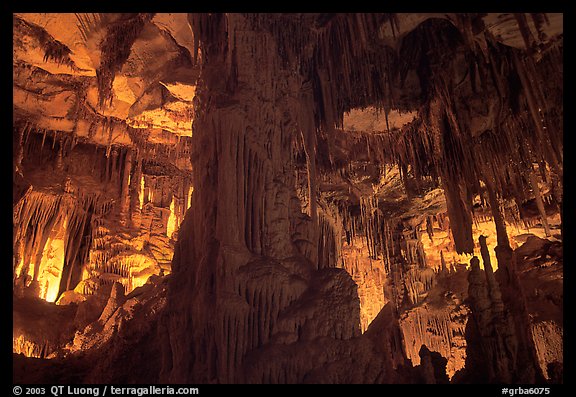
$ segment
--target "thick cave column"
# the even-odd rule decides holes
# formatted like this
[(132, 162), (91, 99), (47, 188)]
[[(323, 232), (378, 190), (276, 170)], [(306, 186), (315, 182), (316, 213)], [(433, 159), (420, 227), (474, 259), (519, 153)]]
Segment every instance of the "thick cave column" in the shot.
[(447, 211), (449, 218), (456, 251), (459, 253), (473, 253), (474, 244), (473, 242), (472, 227), (471, 204), (467, 190), (466, 182), (459, 176), (450, 176), (446, 175), (442, 180), (442, 185), (446, 200)]
[(472, 228), (472, 199), (466, 169), (462, 166), (465, 155), (461, 140), (450, 121), (449, 113), (440, 99), (433, 99), (430, 105), (430, 122), (435, 131), (434, 138), (438, 153), (432, 154), (443, 159), (439, 170), (442, 188), (444, 192), (451, 230), (456, 252), (461, 253), (473, 254), (474, 246)]
[[(192, 143), (193, 185), (195, 189), (189, 210), (182, 225), (175, 251), (168, 298), (167, 331), (170, 346), (165, 346), (162, 378), (170, 382), (233, 382), (241, 379), (235, 372), (247, 350), (266, 342), (274, 326), (275, 312), (288, 303), (286, 285), (253, 284), (251, 272), (245, 282), (241, 276), (250, 262), (262, 256), (268, 258), (261, 266), (272, 266), (271, 270), (263, 271), (265, 280), (276, 267), (271, 262), (295, 256), (296, 250), (290, 239), (290, 212), (287, 204), (295, 194), (294, 173), (290, 172), (292, 135), (298, 131), (291, 101), (297, 102), (300, 80), (298, 75), (286, 72), (282, 68), (274, 40), (268, 32), (256, 29), (241, 15), (194, 15), (192, 17), (195, 36), (201, 43), (203, 66), (195, 100), (196, 113)], [(261, 272), (256, 265), (252, 272)]]

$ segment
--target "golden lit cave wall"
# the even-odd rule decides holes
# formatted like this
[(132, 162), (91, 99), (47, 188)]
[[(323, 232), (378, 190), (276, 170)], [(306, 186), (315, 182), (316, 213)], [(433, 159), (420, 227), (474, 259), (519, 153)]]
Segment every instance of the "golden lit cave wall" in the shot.
[[(114, 229), (115, 218), (107, 215), (115, 210), (111, 196), (119, 195), (122, 170), (119, 160), (114, 166), (101, 150), (91, 145), (69, 145), (63, 135), (31, 132), (26, 134), (24, 155), (25, 175), (34, 186), (14, 206), (14, 253), (13, 276), (15, 292), (19, 295), (32, 295), (54, 303), (63, 292), (74, 290), (79, 294), (93, 293), (96, 288), (93, 278), (100, 273), (99, 282), (117, 281), (122, 283), (128, 292), (145, 283), (150, 274), (157, 274), (158, 270), (151, 270), (161, 260), (164, 273), (168, 272), (178, 228), (190, 203), (192, 188), (185, 178), (160, 177), (141, 174), (140, 182), (133, 193), (138, 196), (138, 210), (151, 213), (148, 218), (140, 217), (131, 225), (135, 231), (145, 229), (149, 232), (138, 238), (151, 240), (153, 231), (166, 237), (159, 246), (160, 254), (149, 257), (138, 253), (121, 258), (112, 258), (101, 251), (95, 242), (106, 234), (117, 234)], [(110, 186), (102, 183), (102, 178), (117, 181)], [(136, 250), (143, 248), (143, 242), (134, 244)], [(102, 185), (103, 192), (86, 193), (98, 189)], [(107, 271), (114, 273), (106, 275), (100, 274)], [(112, 173), (120, 174), (113, 179)], [(158, 198), (163, 202), (154, 203)], [(104, 197), (112, 189), (112, 194)]]
[[(95, 217), (107, 210), (109, 203), (98, 201), (98, 196), (81, 194), (77, 197), (40, 192), (30, 190), (18, 203), (14, 209), (14, 267), (13, 272), (15, 288), (22, 293), (26, 292), (52, 302), (56, 300), (61, 291), (71, 289), (80, 277), (78, 271), (88, 252), (86, 233), (90, 228), (90, 224), (95, 221)], [(96, 207), (93, 212), (86, 209)]]
[[(336, 260), (352, 277), (358, 286), (360, 305), (361, 331), (365, 331), (386, 303), (390, 300), (390, 296), (385, 296), (384, 287), (391, 277), (389, 269), (393, 261), (392, 257), (397, 236), (392, 241), (392, 235), (380, 236), (373, 232), (370, 238), (366, 238), (366, 231), (370, 222), (370, 211), (364, 211), (355, 224), (360, 229), (355, 231), (353, 226), (348, 232), (351, 237), (349, 242), (342, 236), (341, 256)], [(429, 234), (426, 230), (426, 220), (415, 227), (419, 229), (418, 239), (423, 248), (425, 265), (437, 272), (442, 270), (443, 260), (447, 271), (454, 271), (460, 265), (470, 268), (469, 262), (472, 255), (457, 254), (449, 225), (449, 217), (444, 213), (429, 217)], [(530, 235), (547, 239), (545, 229), (539, 219), (531, 218), (521, 221), (511, 214), (506, 221), (511, 247), (515, 249), (524, 243)], [(485, 235), (493, 269), (497, 270), (498, 264), (494, 250), (497, 244), (495, 224), (491, 216), (475, 214), (472, 228), (474, 243), (474, 255), (480, 256), (480, 246), (478, 242), (480, 236)], [(411, 262), (416, 253), (410, 253), (406, 244), (395, 247), (406, 262)], [(559, 228), (560, 222), (559, 214), (548, 217), (548, 222), (554, 231)], [(386, 246), (389, 251), (390, 258), (387, 258), (384, 250), (376, 248), (376, 244), (371, 240), (383, 240), (382, 246)], [(419, 364), (419, 357), (413, 357)], [(482, 261), (479, 267), (483, 269)]]

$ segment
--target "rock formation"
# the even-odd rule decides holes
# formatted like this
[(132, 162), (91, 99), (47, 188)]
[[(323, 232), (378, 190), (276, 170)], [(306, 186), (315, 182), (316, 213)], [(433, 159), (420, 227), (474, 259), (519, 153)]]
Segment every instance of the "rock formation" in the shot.
[[(237, 14), (181, 14), (137, 13), (129, 14), (13, 14), (13, 210), (14, 382), (125, 383), (562, 383), (563, 353), (563, 258), (562, 254), (563, 156), (563, 14)], [(45, 325), (58, 320), (56, 330)]]

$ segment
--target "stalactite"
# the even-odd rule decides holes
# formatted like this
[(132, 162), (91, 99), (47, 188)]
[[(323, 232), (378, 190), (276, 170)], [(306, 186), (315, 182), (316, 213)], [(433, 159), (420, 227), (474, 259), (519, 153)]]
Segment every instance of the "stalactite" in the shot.
[(469, 208), (470, 204), (466, 198), (466, 193), (462, 191), (467, 189), (463, 181), (452, 181), (443, 179), (443, 186), (447, 204), (448, 214), (450, 221), (450, 226), (454, 240), (455, 248), (458, 253), (473, 253), (471, 208)]
[(13, 16), (13, 22), (14, 30), (22, 33), (37, 40), (44, 53), (43, 62), (52, 61), (60, 65), (65, 65), (77, 72), (79, 69), (70, 57), (71, 50), (66, 45), (55, 39), (42, 27), (26, 21), (15, 14)]
[(81, 266), (87, 259), (91, 233), (87, 234), (88, 225), (92, 216), (97, 198), (90, 195), (85, 195), (81, 192), (76, 195), (54, 196), (50, 194), (38, 192), (31, 192), (20, 200), (15, 211), (15, 216), (18, 221), (15, 225), (14, 240), (14, 249), (19, 249), (24, 242), (24, 251), (18, 256), (23, 258), (25, 263), (20, 270), (20, 276), (27, 273), (29, 264), (34, 263), (33, 280), (37, 280), (42, 271), (40, 267), (44, 262), (44, 256), (49, 254), (43, 250), (48, 242), (64, 229), (64, 244), (63, 273), (60, 282), (60, 290), (55, 298), (63, 291), (62, 284), (66, 284), (66, 289), (70, 289), (70, 282), (77, 282), (81, 273)]
[(56, 164), (55, 166), (57, 171), (58, 171), (62, 172), (63, 170), (63, 146), (63, 142), (61, 142), (59, 146), (58, 154), (57, 155)]
[(111, 24), (107, 29), (106, 34), (100, 44), (100, 50), (102, 53), (100, 64), (96, 73), (98, 82), (99, 102), (101, 108), (108, 100), (111, 105), (113, 99), (112, 86), (116, 72), (120, 69), (129, 56), (132, 45), (144, 27), (147, 22), (151, 20), (154, 14), (137, 14), (132, 18)]
[(520, 32), (525, 43), (526, 48), (529, 52), (532, 50), (535, 44), (535, 40), (531, 31), (528, 25), (526, 17), (524, 13), (515, 13), (514, 16), (516, 19)]
[(46, 132), (44, 129), (42, 132), (42, 141), (40, 151), (42, 151), (42, 149), (43, 149), (46, 137)]
[(536, 130), (539, 144), (543, 146), (547, 161), (559, 175), (562, 175), (562, 170), (559, 164), (559, 162), (552, 147), (548, 136), (543, 129), (541, 117), (539, 115), (539, 109), (541, 109), (541, 105), (537, 104), (532, 87), (526, 74), (525, 68), (522, 62), (514, 52), (513, 54), (514, 63), (516, 66), (516, 71), (517, 71), (527, 100), (530, 114), (532, 118), (533, 124)]

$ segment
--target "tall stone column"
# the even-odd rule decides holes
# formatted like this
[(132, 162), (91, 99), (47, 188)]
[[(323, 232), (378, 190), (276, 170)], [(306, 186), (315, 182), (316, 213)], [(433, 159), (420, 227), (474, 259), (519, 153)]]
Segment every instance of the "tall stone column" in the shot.
[(111, 169), (109, 170), (110, 174), (109, 179), (110, 183), (114, 186), (117, 184), (118, 179), (117, 170), (117, 166), (119, 154), (118, 150), (115, 146), (111, 151), (111, 166), (110, 164)]
[(140, 203), (141, 177), (142, 179), (142, 158), (141, 154), (137, 150), (134, 161), (135, 162), (130, 180), (129, 189), (129, 193), (130, 219), (132, 227), (139, 227), (141, 220), (141, 207), (142, 203)]
[(129, 210), (130, 212), (130, 203), (129, 182), (132, 165), (132, 149), (127, 149), (124, 161), (124, 166), (122, 175), (121, 190), (121, 203), (120, 209), (121, 223), (126, 225), (130, 217)]
[[(297, 250), (290, 239), (290, 213), (287, 204), (295, 194), (294, 174), (291, 170), (291, 142), (298, 129), (296, 112), (301, 84), (299, 76), (283, 70), (274, 39), (269, 32), (255, 29), (245, 17), (239, 14), (194, 15), (193, 22), (195, 36), (202, 42), (203, 68), (196, 94), (192, 144), (193, 185), (195, 189), (190, 208), (181, 227), (173, 261), (173, 272), (168, 299), (169, 314), (167, 329), (171, 344), (165, 357), (163, 378), (171, 382), (234, 382), (240, 379), (236, 371), (244, 354), (268, 341), (278, 311), (290, 302), (291, 291), (282, 291), (290, 287), (279, 282), (276, 273), (282, 270), (270, 261), (293, 257)], [(270, 269), (258, 276), (249, 271), (253, 261), (264, 257)], [(272, 291), (286, 298), (272, 304)], [(263, 277), (261, 283), (253, 284), (252, 277)]]

